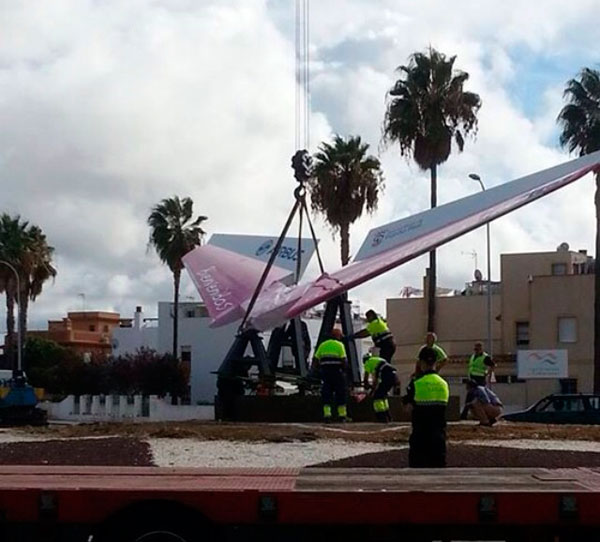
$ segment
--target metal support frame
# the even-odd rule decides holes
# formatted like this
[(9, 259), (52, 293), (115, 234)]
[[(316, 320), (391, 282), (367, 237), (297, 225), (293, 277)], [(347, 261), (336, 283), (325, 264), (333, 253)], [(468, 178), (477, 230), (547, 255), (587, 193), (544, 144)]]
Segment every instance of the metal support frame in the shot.
[[(271, 365), (271, 371), (306, 378), (308, 371), (308, 362), (307, 357), (309, 353), (305, 351), (304, 336), (300, 318), (294, 318), (288, 324), (275, 329), (272, 333), (267, 350), (267, 356)], [(279, 368), (278, 363), (282, 349), (285, 345), (291, 348), (295, 364), (294, 368)]]
[[(247, 372), (251, 366), (257, 365), (261, 377), (269, 378), (273, 376), (270, 363), (263, 342), (262, 337), (256, 329), (248, 329), (238, 333), (235, 338), (218, 371), (219, 377), (226, 378), (235, 378), (247, 376)], [(245, 356), (248, 346), (252, 349), (253, 356)]]
[[(312, 160), (307, 150), (298, 150), (291, 159), (295, 178), (299, 183), (294, 192), (295, 202), (250, 300), (234, 342), (217, 372), (221, 381), (241, 380), (248, 371), (250, 366), (257, 365), (259, 373), (259, 379), (263, 381), (274, 380), (282, 347), (286, 345), (291, 346), (296, 363), (294, 370), (281, 372), (304, 378), (309, 374), (302, 336), (302, 325), (299, 318), (291, 319), (291, 330), (277, 328), (274, 332), (267, 352), (258, 331), (252, 328), (249, 320), (253, 307), (261, 292), (269, 272), (272, 267), (296, 213), (299, 212), (298, 253), (298, 259), (296, 271), (296, 281), (298, 281), (301, 267), (301, 245), (303, 217), (306, 216), (316, 250), (320, 269), (324, 272), (322, 261), (319, 253), (318, 246), (305, 198), (306, 192), (305, 184), (310, 176)], [(255, 356), (243, 356), (249, 343)]]

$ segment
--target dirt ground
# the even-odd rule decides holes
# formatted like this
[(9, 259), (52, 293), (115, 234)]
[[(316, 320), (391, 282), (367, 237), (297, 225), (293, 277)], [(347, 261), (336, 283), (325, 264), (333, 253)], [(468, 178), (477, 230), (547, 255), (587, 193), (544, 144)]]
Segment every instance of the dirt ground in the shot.
[[(600, 453), (547, 450), (530, 450), (474, 445), (449, 444), (447, 451), (447, 467), (532, 467), (555, 468), (600, 467)], [(316, 467), (341, 467), (399, 468), (408, 467), (408, 449), (403, 449), (377, 453), (370, 453), (320, 464)]]
[[(151, 438), (195, 438), (205, 440), (225, 440), (282, 442), (305, 441), (328, 438), (339, 438), (349, 441), (389, 443), (406, 443), (410, 434), (410, 424), (396, 424), (384, 425), (364, 423), (337, 425), (309, 424), (265, 424), (210, 422), (192, 422), (136, 423), (98, 423), (74, 425), (51, 425), (47, 427), (25, 428), (20, 431), (43, 437), (57, 438), (110, 436), (115, 437), (128, 437), (140, 439)], [(453, 441), (474, 440), (521, 439), (550, 440), (577, 440), (600, 441), (600, 426), (550, 425), (501, 422), (490, 428), (480, 427), (474, 422), (460, 422), (448, 424), (448, 438)]]
[[(12, 442), (0, 443), (0, 464), (61, 465), (97, 465), (132, 466), (153, 465), (152, 451), (146, 439), (174, 438), (206, 440), (224, 440), (246, 442), (269, 442), (273, 443), (304, 442), (326, 439), (341, 439), (351, 442), (367, 442), (406, 445), (411, 429), (409, 424), (354, 424), (334, 425), (312, 424), (266, 424), (199, 422), (139, 423), (98, 423), (74, 425), (52, 425), (45, 427), (11, 429), (25, 438), (32, 436), (48, 440), (31, 442)], [(529, 450), (460, 444), (464, 441), (531, 439), (536, 440), (600, 441), (600, 426), (579, 426), (527, 424), (502, 422), (490, 428), (480, 427), (474, 422), (459, 422), (448, 425), (448, 466), (481, 467), (503, 466), (520, 467), (600, 467), (600, 453), (547, 450)], [(407, 467), (407, 449), (400, 449), (356, 456), (326, 463), (321, 466), (344, 467)]]
[(48, 465), (93, 466), (153, 466), (150, 446), (145, 442), (131, 438), (100, 438), (101, 439), (61, 440), (51, 440), (39, 442), (16, 442), (0, 444), (0, 465)]
[[(106, 438), (96, 438), (0, 443), (0, 465), (49, 465), (100, 466), (154, 466), (152, 453), (148, 443), (135, 438), (110, 437)], [(448, 446), (447, 462), (449, 467), (538, 467), (553, 468), (600, 467), (600, 453), (547, 450), (531, 450), (507, 448), (492, 446), (465, 445), (451, 442)], [(404, 448), (382, 452), (365, 454), (315, 465), (319, 467), (370, 467), (374, 468), (391, 467), (408, 467), (408, 450)]]

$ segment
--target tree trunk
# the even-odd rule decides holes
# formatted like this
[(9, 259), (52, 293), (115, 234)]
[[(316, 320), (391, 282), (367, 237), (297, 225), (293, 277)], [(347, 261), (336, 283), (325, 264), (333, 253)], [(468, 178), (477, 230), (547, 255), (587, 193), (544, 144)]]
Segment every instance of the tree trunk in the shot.
[(181, 271), (177, 269), (174, 273), (174, 303), (173, 326), (173, 355), (174, 359), (178, 359), (178, 317), (179, 313), (178, 311), (179, 295), (180, 279)]
[[(429, 252), (429, 273), (428, 296), (428, 308), (427, 331), (434, 332), (435, 330), (436, 302), (436, 251), (435, 249)], [(435, 208), (437, 205), (437, 167), (434, 163), (430, 170), (431, 174), (431, 208)]]
[[(25, 341), (26, 343), (27, 324), (28, 308), (29, 298), (26, 291), (20, 294), (20, 299), (21, 303), (19, 306), (19, 325), (21, 340), (20, 349), (21, 347), (21, 355), (23, 356)], [(22, 365), (21, 370), (26, 370)], [(21, 359), (22, 364), (24, 359)]]
[(596, 173), (596, 189), (595, 196), (596, 218), (595, 262), (595, 273), (594, 312), (594, 375), (593, 379), (594, 385), (593, 389), (595, 393), (600, 393), (600, 173)]
[(6, 321), (7, 329), (5, 351), (9, 365), (12, 369), (16, 369), (15, 348), (14, 350), (15, 340), (15, 319), (14, 312), (15, 300), (10, 288), (10, 282), (9, 280), (6, 290), (6, 308), (7, 306)]
[(349, 262), (350, 257), (349, 252), (349, 224), (344, 224), (340, 226), (341, 250), (341, 260), (342, 266), (346, 266)]

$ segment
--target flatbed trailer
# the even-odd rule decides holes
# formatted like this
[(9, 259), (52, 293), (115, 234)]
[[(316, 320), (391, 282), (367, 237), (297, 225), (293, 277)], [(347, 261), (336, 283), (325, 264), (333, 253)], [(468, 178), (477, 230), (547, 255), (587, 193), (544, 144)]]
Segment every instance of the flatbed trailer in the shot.
[(337, 469), (315, 468), (244, 469), (3, 466), (0, 475), (0, 541), (122, 541), (155, 542), (204, 540), (283, 540), (287, 541), (348, 540), (519, 540), (600, 540), (600, 469), (489, 468), (485, 469)]

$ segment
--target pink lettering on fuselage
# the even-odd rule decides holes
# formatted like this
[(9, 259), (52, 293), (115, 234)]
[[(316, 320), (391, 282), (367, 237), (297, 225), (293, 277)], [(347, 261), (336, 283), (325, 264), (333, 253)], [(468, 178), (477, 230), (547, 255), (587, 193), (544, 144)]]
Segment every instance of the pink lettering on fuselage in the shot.
[(204, 292), (209, 298), (217, 311), (221, 312), (234, 307), (233, 303), (227, 299), (232, 295), (227, 289), (222, 287), (209, 271), (215, 267), (199, 270), (196, 274), (199, 284)]

